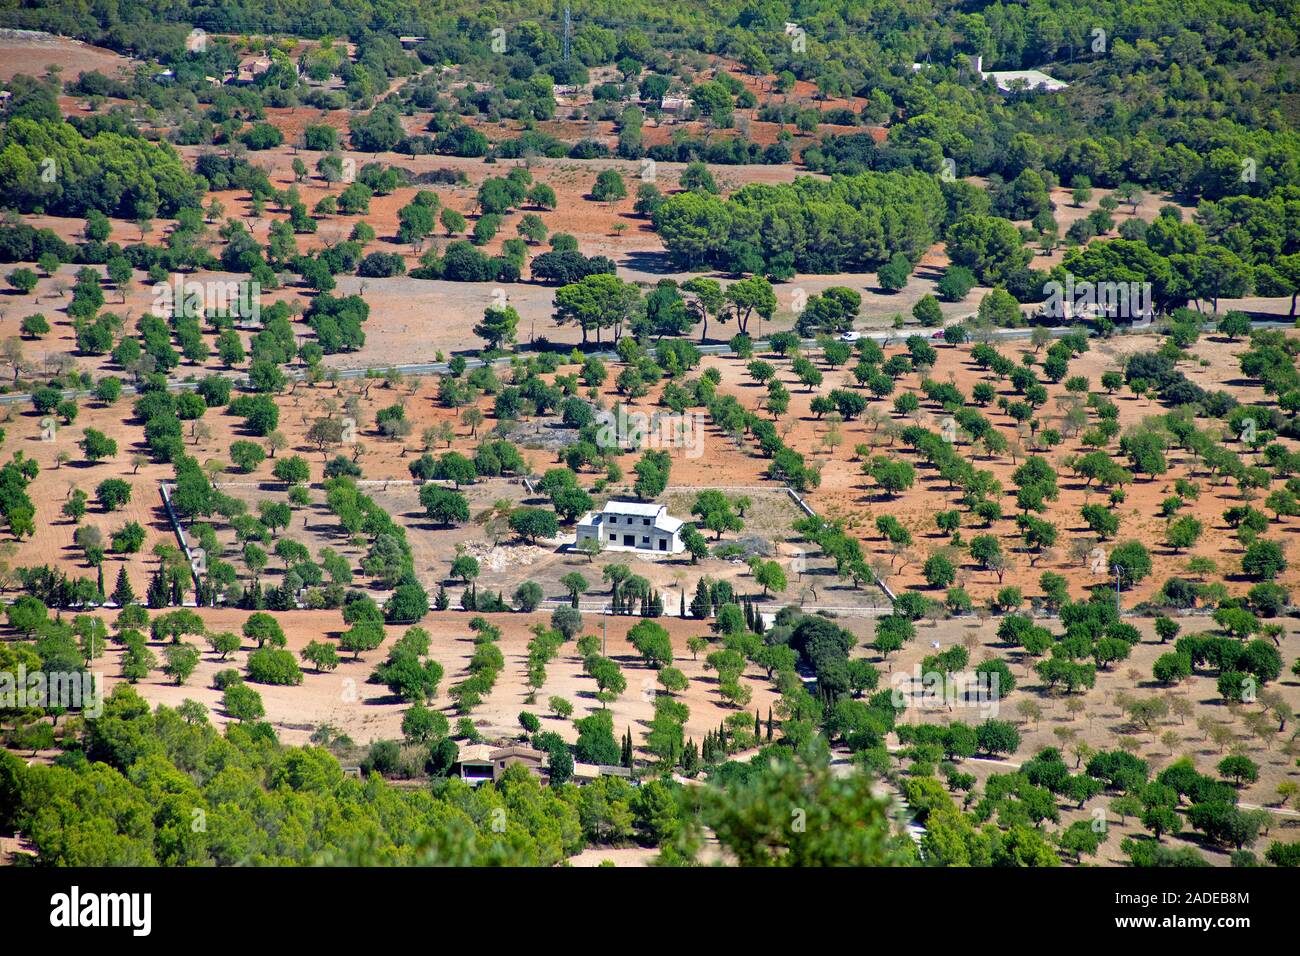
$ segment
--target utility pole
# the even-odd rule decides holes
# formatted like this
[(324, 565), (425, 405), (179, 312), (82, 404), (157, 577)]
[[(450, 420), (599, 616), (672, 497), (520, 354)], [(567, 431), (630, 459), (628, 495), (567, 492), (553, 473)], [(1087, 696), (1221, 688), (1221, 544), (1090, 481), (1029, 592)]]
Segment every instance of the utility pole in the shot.
[(571, 11), (570, 4), (566, 1), (564, 10), (563, 31), (563, 62), (567, 64), (570, 58), (571, 40)]

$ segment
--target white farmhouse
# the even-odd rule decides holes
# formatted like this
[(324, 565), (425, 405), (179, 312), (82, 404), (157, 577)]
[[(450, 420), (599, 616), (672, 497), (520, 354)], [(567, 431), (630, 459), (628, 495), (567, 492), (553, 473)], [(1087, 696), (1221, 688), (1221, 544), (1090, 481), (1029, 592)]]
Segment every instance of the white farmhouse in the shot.
[(665, 505), (632, 500), (610, 499), (601, 512), (589, 512), (577, 523), (577, 544), (589, 539), (597, 540), (603, 550), (667, 554), (678, 554), (684, 551), (681, 532), (684, 522), (669, 515)]

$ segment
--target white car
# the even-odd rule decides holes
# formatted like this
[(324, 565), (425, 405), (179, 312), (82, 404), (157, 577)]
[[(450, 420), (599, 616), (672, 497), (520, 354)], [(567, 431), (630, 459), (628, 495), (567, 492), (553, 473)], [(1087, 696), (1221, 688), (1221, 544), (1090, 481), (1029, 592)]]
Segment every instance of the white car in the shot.
[(862, 333), (854, 330), (849, 330), (842, 333), (839, 339), (844, 342), (855, 342), (862, 338)]

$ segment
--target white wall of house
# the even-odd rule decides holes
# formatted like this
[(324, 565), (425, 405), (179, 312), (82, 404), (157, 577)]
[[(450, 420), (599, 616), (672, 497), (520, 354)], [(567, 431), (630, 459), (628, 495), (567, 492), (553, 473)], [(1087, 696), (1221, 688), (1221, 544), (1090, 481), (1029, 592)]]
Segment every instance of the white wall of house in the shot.
[(679, 527), (671, 531), (658, 525), (656, 517), (607, 511), (588, 515), (577, 525), (577, 539), (578, 543), (595, 537), (604, 551), (631, 551), (660, 554), (678, 554), (684, 550)]

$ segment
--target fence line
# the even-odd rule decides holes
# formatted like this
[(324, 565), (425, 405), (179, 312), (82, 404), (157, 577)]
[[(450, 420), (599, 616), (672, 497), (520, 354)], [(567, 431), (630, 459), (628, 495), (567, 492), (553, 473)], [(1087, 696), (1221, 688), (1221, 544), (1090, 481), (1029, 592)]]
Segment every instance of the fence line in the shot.
[(816, 513), (798, 493), (788, 485), (784, 488), (797, 507), (810, 517), (816, 517)]
[[(786, 484), (785, 489), (795, 504), (809, 517), (817, 517), (815, 510), (790, 486)], [(897, 601), (897, 596), (874, 571), (870, 571), (873, 582), (890, 600), (891, 605)], [(823, 607), (822, 610), (840, 610), (832, 608)]]
[(201, 583), (198, 572), (195, 567), (195, 560), (184, 529), (172, 505), (170, 487), (167, 482), (159, 482), (159, 488), (169, 522), (189, 564), (191, 574), (195, 587), (199, 588)]

